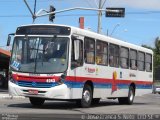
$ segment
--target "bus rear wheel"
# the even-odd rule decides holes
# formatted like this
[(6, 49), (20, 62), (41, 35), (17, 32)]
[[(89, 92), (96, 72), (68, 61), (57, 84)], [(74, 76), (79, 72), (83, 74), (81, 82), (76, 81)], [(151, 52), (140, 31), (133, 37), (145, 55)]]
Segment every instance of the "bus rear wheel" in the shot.
[(40, 106), (44, 104), (45, 99), (40, 98), (30, 97), (29, 99), (31, 104), (34, 106)]
[(90, 107), (90, 106), (92, 102), (92, 91), (91, 86), (86, 84), (83, 89), (82, 98), (82, 99), (76, 101), (78, 106), (83, 107), (81, 108), (86, 108)]
[(130, 86), (128, 94), (128, 97), (126, 97), (118, 98), (119, 103), (122, 104), (126, 104), (130, 105), (133, 104), (135, 93), (135, 91), (133, 87), (131, 86)]

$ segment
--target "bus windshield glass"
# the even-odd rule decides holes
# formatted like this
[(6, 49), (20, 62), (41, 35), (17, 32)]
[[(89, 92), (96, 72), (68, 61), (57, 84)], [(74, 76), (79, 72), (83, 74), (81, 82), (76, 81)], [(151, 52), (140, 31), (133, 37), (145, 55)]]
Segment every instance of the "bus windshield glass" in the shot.
[(11, 61), (11, 65), (10, 67), (15, 71), (25, 72), (32, 73), (56, 73), (63, 72), (67, 69), (68, 57), (68, 48), (69, 38), (65, 37), (16, 37), (13, 44), (13, 48)]

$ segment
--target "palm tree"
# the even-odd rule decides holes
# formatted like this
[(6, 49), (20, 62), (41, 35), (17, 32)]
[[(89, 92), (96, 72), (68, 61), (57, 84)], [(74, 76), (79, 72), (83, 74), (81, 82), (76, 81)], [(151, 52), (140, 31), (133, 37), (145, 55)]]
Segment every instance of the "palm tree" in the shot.
[(160, 69), (160, 37), (157, 37), (155, 40), (155, 48), (153, 49), (154, 53), (153, 61), (154, 63), (153, 62), (154, 66), (154, 70), (153, 68), (154, 72), (154, 80), (158, 80), (160, 77), (160, 73), (159, 75)]
[(155, 50), (156, 54), (160, 54), (160, 37), (157, 37), (155, 40)]

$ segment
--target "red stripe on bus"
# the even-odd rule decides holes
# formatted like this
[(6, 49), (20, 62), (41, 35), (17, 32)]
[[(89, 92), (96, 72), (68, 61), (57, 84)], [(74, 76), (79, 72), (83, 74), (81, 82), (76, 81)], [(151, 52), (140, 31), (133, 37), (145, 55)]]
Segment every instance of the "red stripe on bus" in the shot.
[[(46, 82), (47, 79), (55, 79), (56, 83), (59, 80), (60, 76), (44, 76), (46, 77), (40, 76), (28, 76), (13, 74), (12, 76), (14, 80), (19, 81), (29, 81), (42, 82)], [(77, 82), (84, 82), (88, 80), (90, 80), (95, 83), (113, 83), (113, 79), (98, 78), (84, 77), (67, 76), (66, 79), (66, 81)], [(137, 80), (123, 80), (117, 79), (115, 80), (116, 84), (129, 84), (133, 83), (143, 85), (149, 85), (153, 83), (154, 82), (149, 81)]]
[(41, 82), (47, 82), (45, 81), (49, 79), (52, 80), (53, 80), (54, 78), (55, 82), (59, 81), (59, 76), (45, 76), (47, 77), (43, 76), (26, 76), (22, 75), (12, 74), (13, 79), (17, 81), (28, 81)]
[[(80, 82), (84, 82), (88, 80), (91, 80), (92, 82), (99, 83), (112, 83), (113, 81), (113, 79), (98, 78), (83, 77), (77, 77), (71, 76), (67, 76), (66, 80), (67, 78), (67, 81), (71, 81), (75, 82), (73, 81)], [(114, 81), (118, 84), (130, 84), (131, 83), (140, 84), (144, 85), (143, 84), (147, 85), (148, 84), (149, 85), (153, 83), (154, 82), (149, 81), (137, 80), (123, 80), (117, 79)]]

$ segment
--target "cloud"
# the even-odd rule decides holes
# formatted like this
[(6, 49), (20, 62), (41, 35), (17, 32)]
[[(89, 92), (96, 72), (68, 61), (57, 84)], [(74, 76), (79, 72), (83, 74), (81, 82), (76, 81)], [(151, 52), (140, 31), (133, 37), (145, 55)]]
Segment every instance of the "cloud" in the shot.
[(156, 10), (160, 10), (160, 0), (107, 0), (106, 5), (106, 6), (115, 7), (129, 7), (143, 9)]

